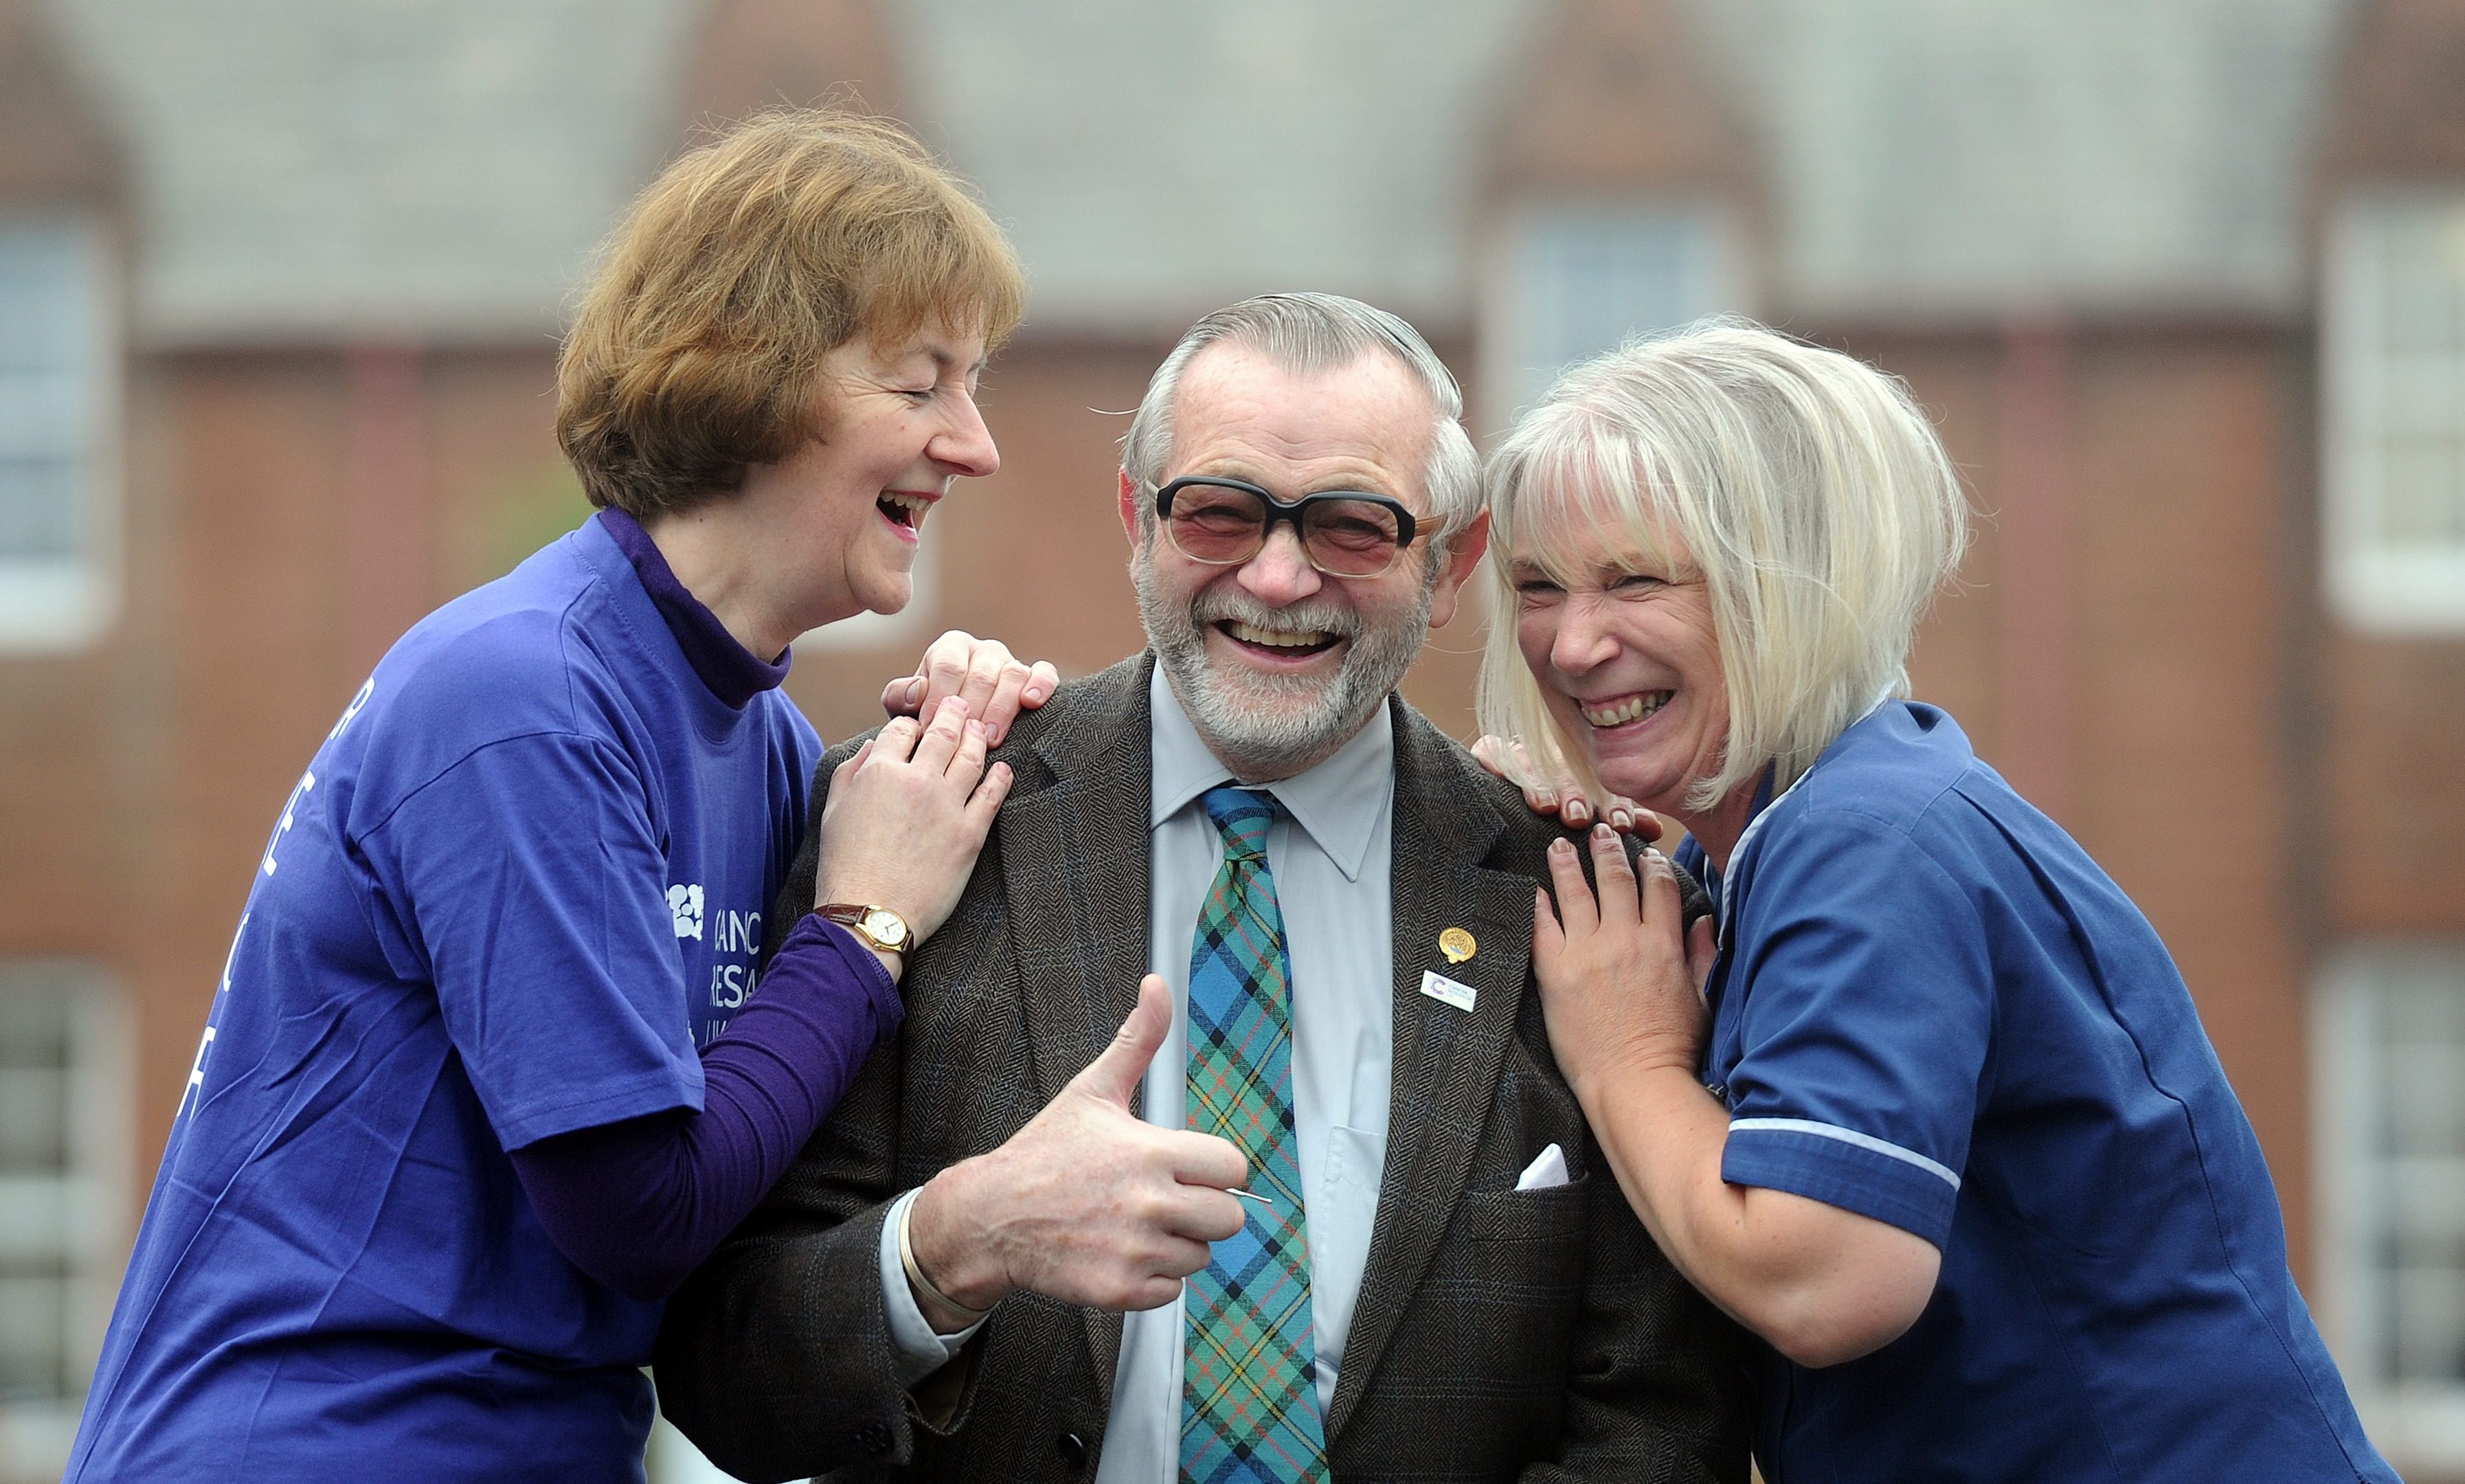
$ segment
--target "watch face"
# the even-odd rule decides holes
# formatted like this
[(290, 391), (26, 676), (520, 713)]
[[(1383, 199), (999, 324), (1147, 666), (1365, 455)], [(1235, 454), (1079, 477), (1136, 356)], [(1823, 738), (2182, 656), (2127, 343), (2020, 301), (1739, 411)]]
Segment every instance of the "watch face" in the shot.
[(866, 932), (883, 947), (894, 949), (904, 947), (908, 938), (907, 924), (896, 914), (880, 908), (866, 913), (862, 925)]

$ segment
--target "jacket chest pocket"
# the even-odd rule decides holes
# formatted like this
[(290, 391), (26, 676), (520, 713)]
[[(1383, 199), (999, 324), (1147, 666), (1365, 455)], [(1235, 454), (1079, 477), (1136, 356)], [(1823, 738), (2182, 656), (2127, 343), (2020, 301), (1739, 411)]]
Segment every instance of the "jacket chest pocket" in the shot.
[[(1454, 1358), (1438, 1365), (1439, 1374), (1478, 1374), (1495, 1392), (1499, 1417), (1542, 1429), (1521, 1438), (1499, 1438), (1499, 1449), (1544, 1449), (1575, 1345), (1584, 1301), (1588, 1261), (1589, 1180), (1579, 1178), (1565, 1185), (1539, 1189), (1474, 1191), (1460, 1197), (1445, 1238), (1388, 1354)], [(1518, 1358), (1501, 1366), (1500, 1356)]]
[(1541, 1189), (1470, 1192), (1460, 1198), (1448, 1239), (1429, 1277), (1430, 1286), (1453, 1291), (1445, 1304), (1470, 1311), (1491, 1311), (1512, 1329), (1535, 1324), (1553, 1329), (1561, 1318), (1569, 1322), (1580, 1300), (1588, 1250), (1589, 1178)]
[(1586, 1230), (1590, 1176), (1587, 1174), (1560, 1185), (1535, 1189), (1467, 1192), (1457, 1205), (1456, 1225), (1462, 1235), (1475, 1242), (1567, 1243), (1579, 1246)]

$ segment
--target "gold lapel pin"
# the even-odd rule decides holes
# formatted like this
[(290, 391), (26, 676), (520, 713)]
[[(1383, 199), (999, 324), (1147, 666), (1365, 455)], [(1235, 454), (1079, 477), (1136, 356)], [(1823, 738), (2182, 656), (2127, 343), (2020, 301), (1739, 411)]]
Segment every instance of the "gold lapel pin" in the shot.
[(1477, 950), (1477, 941), (1472, 933), (1460, 927), (1448, 927), (1439, 934), (1438, 944), (1441, 952), (1451, 964), (1460, 964), (1474, 956)]

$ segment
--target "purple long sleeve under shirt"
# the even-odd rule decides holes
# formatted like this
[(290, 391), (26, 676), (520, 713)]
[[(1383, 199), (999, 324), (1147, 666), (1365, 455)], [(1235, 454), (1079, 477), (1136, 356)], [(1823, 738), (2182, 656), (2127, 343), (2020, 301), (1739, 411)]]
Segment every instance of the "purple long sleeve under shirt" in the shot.
[[(629, 1297), (665, 1298), (752, 1208), (835, 1104), (877, 1042), (896, 1030), (904, 1014), (895, 985), (881, 963), (846, 930), (809, 915), (792, 929), (762, 978), (761, 990), (701, 1052), (705, 1107), (672, 1111), (546, 1138), (511, 1153), (514, 1167), (553, 1245), (584, 1274)], [(685, 588), (647, 532), (622, 510), (603, 509), (595, 518), (626, 555), (697, 676), (724, 705), (739, 708), (786, 678), (790, 654), (766, 662), (744, 649), (710, 609)]]
[(630, 1298), (652, 1300), (667, 1297), (748, 1213), (839, 1099), (877, 1042), (898, 1029), (904, 1012), (894, 983), (882, 964), (846, 930), (809, 914), (790, 932), (766, 972), (758, 992), (700, 1054), (705, 1082), (703, 1110), (682, 1109), (551, 1137), (511, 1152), (514, 1167), (554, 1246), (585, 1274)]

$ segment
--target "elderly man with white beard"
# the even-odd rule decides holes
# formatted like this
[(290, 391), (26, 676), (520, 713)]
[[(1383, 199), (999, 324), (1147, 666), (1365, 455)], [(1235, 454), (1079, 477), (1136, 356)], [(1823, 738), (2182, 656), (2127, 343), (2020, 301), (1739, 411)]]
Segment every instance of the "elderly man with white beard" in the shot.
[[(1121, 1484), (1349, 1479), (1743, 1479), (1744, 1404), (1735, 1331), (1677, 1275), (1623, 1202), (1554, 1063), (1528, 976), (1534, 888), (1556, 829), (1392, 694), (1433, 624), (1449, 619), (1487, 541), (1477, 467), (1453, 376), (1404, 321), (1340, 297), (1294, 293), (1250, 299), (1202, 319), (1161, 365), (1124, 440), (1118, 498), (1150, 652), (1064, 687), (997, 749), (1017, 780), (958, 910), (906, 967), (907, 1016), (766, 1204), (671, 1304), (655, 1371), (664, 1410), (722, 1466), (746, 1478), (1072, 1479)], [(811, 846), (783, 891), (777, 936), (811, 899)], [(817, 820), (832, 772), (851, 742), (816, 772)]]

